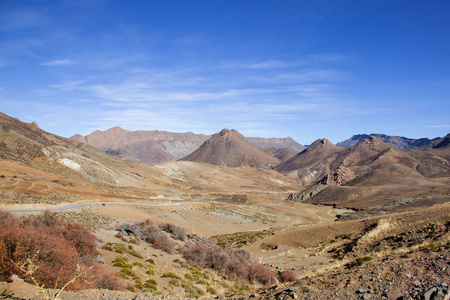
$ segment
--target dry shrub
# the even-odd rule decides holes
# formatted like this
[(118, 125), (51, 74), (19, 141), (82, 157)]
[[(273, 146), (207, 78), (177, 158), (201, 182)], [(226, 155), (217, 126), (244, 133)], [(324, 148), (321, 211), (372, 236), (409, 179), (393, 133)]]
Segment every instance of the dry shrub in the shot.
[[(75, 276), (80, 266), (86, 270), (92, 268), (87, 275), (88, 279), (78, 278), (66, 287), (73, 290), (103, 286), (108, 286), (101, 270), (94, 260), (95, 250), (95, 238), (83, 225), (74, 223), (60, 221), (53, 213), (47, 211), (36, 217), (28, 217), (21, 220), (9, 213), (0, 211), (0, 280), (9, 280), (12, 274), (22, 275), (26, 281), (31, 282), (31, 277), (23, 269), (29, 268), (31, 261), (37, 271), (33, 272), (33, 276), (40, 286), (61, 288)], [(109, 278), (111, 282), (119, 279)], [(117, 286), (122, 286), (117, 281)]]
[(95, 238), (82, 224), (76, 223), (67, 223), (65, 227), (64, 238), (72, 244), (77, 250), (79, 255), (82, 256), (93, 257), (96, 253), (96, 249)]
[(270, 270), (264, 266), (260, 264), (251, 264), (248, 268), (248, 278), (250, 282), (257, 282), (264, 283), (268, 282), (270, 278), (274, 276), (274, 272)]
[(22, 230), (20, 227), (20, 222), (11, 214), (6, 212), (0, 211), (0, 277), (1, 281), (9, 280), (11, 276), (14, 272), (14, 265), (11, 259), (14, 259), (17, 246), (18, 246)]
[(126, 287), (124, 280), (118, 276), (117, 275), (116, 273), (109, 272), (97, 266), (92, 271), (89, 275), (88, 280), (95, 282), (96, 287), (100, 289), (117, 290), (124, 290)]
[(202, 267), (206, 267), (225, 273), (229, 279), (245, 279), (251, 282), (255, 282), (265, 283), (274, 275), (273, 272), (266, 268), (265, 266), (252, 262), (249, 253), (243, 250), (237, 250), (227, 247), (222, 247), (217, 245), (203, 244), (198, 241), (197, 242), (187, 244), (182, 250), (182, 254), (187, 261), (192, 264), (197, 264)]
[(297, 281), (297, 278), (294, 272), (290, 270), (286, 270), (279, 273), (279, 280), (282, 282), (293, 282)]
[[(144, 240), (149, 243), (153, 244), (155, 248), (162, 250), (170, 254), (175, 253), (175, 248), (176, 244), (168, 238), (167, 234), (164, 233), (159, 227), (155, 225), (149, 220), (139, 224), (139, 226), (144, 227), (143, 230)], [(148, 225), (145, 227), (143, 226)]]
[(164, 231), (171, 234), (172, 238), (182, 241), (188, 240), (187, 239), (188, 235), (186, 229), (183, 228), (183, 227), (168, 223), (161, 223), (160, 225), (159, 223), (159, 228)]

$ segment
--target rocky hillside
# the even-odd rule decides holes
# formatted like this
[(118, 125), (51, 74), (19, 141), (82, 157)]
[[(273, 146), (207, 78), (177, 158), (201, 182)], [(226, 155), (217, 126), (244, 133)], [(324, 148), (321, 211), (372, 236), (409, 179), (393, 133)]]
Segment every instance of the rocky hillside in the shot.
[(336, 146), (326, 139), (318, 139), (306, 149), (291, 158), (276, 166), (277, 171), (292, 178), (296, 178), (305, 185), (310, 185), (316, 183), (329, 173), (330, 166), (339, 153), (343, 152), (344, 149)]
[(308, 188), (289, 196), (287, 200), (309, 203), (331, 205), (362, 210), (370, 214), (376, 214), (387, 211), (400, 210), (422, 205), (428, 205), (446, 202), (450, 200), (449, 176), (450, 172), (449, 147), (434, 149), (413, 150), (405, 151), (396, 150), (375, 137), (370, 136), (349, 148), (340, 148), (325, 140), (318, 140), (307, 149), (277, 166), (276, 170), (293, 179), (295, 178)]
[(357, 134), (346, 140), (335, 144), (340, 147), (348, 147), (352, 146), (370, 136), (376, 137), (385, 143), (396, 149), (401, 150), (417, 149), (429, 147), (432, 147), (435, 141), (440, 138), (431, 139), (431, 140), (427, 138), (413, 139), (408, 138), (399, 136), (390, 136), (382, 134)]
[(271, 264), (275, 256), (279, 266), (289, 265), (300, 276), (300, 280), (292, 284), (284, 285), (275, 285), (269, 288), (265, 287), (252, 295), (249, 299), (447, 299), (450, 295), (448, 287), (450, 283), (450, 272), (448, 267), (450, 262), (449, 222), (448, 217), (450, 206), (446, 204), (405, 213), (374, 217), (355, 221), (337, 222), (292, 228), (267, 237), (243, 248), (264, 263)]
[[(73, 140), (84, 143), (113, 155), (118, 156), (126, 160), (137, 161), (148, 163), (155, 163), (173, 161), (183, 158), (199, 148), (211, 136), (189, 132), (185, 133), (176, 133), (164, 131), (131, 131), (125, 130), (119, 127), (115, 127), (104, 131), (95, 131), (87, 136), (83, 136), (78, 134), (70, 138)], [(255, 145), (264, 149), (273, 148), (277, 149), (288, 148), (298, 151), (302, 151), (305, 147), (297, 143), (291, 138), (266, 138), (251, 137), (246, 138)]]
[(433, 140), (432, 144), (431, 142), (433, 148), (436, 149), (448, 147), (449, 144), (450, 146), (450, 134), (449, 134), (445, 136), (445, 137)]
[(327, 184), (342, 185), (358, 177), (371, 172), (382, 172), (393, 173), (414, 176), (437, 177), (445, 177), (449, 168), (449, 161), (446, 155), (449, 151), (445, 147), (437, 149), (428, 149), (417, 151), (400, 151), (393, 148), (376, 137), (370, 136), (348, 148), (342, 148), (334, 145), (326, 139), (318, 140), (305, 150), (288, 160), (278, 165), (275, 169), (285, 175), (298, 179), (307, 185), (320, 183)]
[(280, 161), (267, 152), (253, 144), (236, 130), (231, 130), (225, 129), (214, 135), (204, 143), (195, 151), (181, 160), (207, 163), (222, 166), (235, 167), (246, 166), (270, 169)]

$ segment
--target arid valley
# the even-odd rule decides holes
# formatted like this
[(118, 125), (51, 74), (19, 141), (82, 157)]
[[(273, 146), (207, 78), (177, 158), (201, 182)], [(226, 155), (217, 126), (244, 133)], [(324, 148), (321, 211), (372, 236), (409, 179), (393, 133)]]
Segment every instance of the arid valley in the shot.
[[(60, 224), (81, 223), (95, 240), (90, 263), (117, 277), (117, 285), (103, 283), (96, 286), (70, 285), (58, 296), (62, 299), (175, 299), (185, 298), (280, 299), (447, 299), (450, 274), (450, 159), (449, 136), (428, 141), (428, 144), (401, 150), (375, 136), (362, 137), (351, 145), (341, 148), (322, 138), (306, 148), (288, 139), (247, 139), (235, 130), (225, 130), (196, 142), (197, 148), (184, 156), (152, 164), (121, 158), (126, 150), (107, 151), (110, 155), (88, 144), (89, 138), (63, 138), (41, 130), (38, 126), (1, 114), (0, 127), (0, 191), (3, 226), (9, 226), (6, 220), (56, 218)], [(8, 253), (18, 260), (28, 258), (16, 256), (7, 236), (3, 232), (1, 299), (42, 299), (44, 290), (53, 295), (62, 289), (39, 289), (31, 279), (26, 264), (5, 262)], [(174, 151), (174, 145), (193, 145), (192, 138), (178, 141), (167, 133), (162, 137), (154, 137), (152, 143)], [(104, 142), (124, 140), (127, 133), (118, 128), (96, 133)], [(172, 147), (167, 147), (165, 140), (172, 140)], [(146, 133), (148, 146), (151, 132)], [(40, 247), (27, 245), (36, 251)], [(29, 252), (28, 259), (37, 254)]]

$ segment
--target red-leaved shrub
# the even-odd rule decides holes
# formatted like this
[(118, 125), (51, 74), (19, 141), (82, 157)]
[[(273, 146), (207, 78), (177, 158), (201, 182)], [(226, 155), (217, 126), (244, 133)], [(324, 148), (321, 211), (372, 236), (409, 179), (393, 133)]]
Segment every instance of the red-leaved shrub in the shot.
[(245, 279), (251, 282), (255, 282), (266, 283), (270, 278), (274, 276), (274, 273), (263, 265), (252, 262), (251, 258), (249, 253), (243, 250), (237, 250), (227, 247), (223, 247), (216, 245), (211, 245), (209, 240), (208, 244), (204, 244), (197, 240), (197, 241), (189, 243), (181, 250), (184, 257), (190, 264), (197, 264), (202, 267), (210, 268), (224, 273), (231, 279)]
[(55, 214), (47, 211), (36, 217), (27, 217), (20, 220), (10, 213), (0, 211), (0, 281), (8, 280), (14, 274), (24, 277), (26, 281), (31, 282), (30, 274), (22, 271), (31, 268), (30, 262), (36, 270), (32, 275), (39, 285), (45, 285), (45, 287), (60, 288), (72, 279), (80, 268), (88, 271), (83, 278), (79, 278), (69, 285), (67, 289), (79, 289), (99, 287), (114, 288), (113, 284), (119, 288), (123, 287), (118, 276), (110, 274), (106, 275), (94, 260), (95, 252), (95, 238), (83, 225), (70, 222), (63, 222), (57, 218)]
[(297, 278), (294, 272), (290, 270), (286, 270), (279, 273), (279, 280), (282, 282), (293, 282), (297, 281)]
[(150, 220), (145, 221), (137, 225), (141, 227), (145, 241), (152, 244), (156, 248), (164, 251), (170, 254), (175, 253), (175, 249), (176, 245), (173, 241), (170, 240), (166, 233), (161, 230), (159, 226), (154, 225)]

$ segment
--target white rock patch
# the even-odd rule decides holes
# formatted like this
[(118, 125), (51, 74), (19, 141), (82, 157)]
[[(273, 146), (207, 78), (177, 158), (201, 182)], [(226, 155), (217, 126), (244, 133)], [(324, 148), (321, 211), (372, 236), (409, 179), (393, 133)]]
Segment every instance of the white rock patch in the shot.
[(57, 162), (62, 164), (71, 169), (77, 171), (81, 171), (81, 166), (77, 163), (69, 159), (65, 158), (61, 158), (60, 160), (59, 158)]

